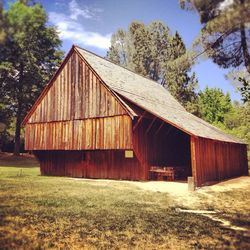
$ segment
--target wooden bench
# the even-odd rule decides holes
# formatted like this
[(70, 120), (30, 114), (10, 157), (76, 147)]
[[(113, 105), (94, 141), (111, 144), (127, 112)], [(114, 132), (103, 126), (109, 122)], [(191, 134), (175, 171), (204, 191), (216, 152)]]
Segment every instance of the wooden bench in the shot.
[(182, 177), (184, 177), (183, 176), (185, 172), (185, 167), (176, 166), (176, 167), (169, 167), (152, 166), (149, 171), (150, 175), (150, 179), (155, 180), (160, 180), (173, 181)]

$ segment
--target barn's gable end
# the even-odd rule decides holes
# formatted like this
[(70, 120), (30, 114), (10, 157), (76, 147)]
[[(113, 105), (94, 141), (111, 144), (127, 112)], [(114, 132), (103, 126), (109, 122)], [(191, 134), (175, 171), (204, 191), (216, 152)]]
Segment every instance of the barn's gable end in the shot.
[(87, 62), (80, 57), (74, 47), (73, 47), (57, 72), (45, 89), (29, 113), (24, 120), (25, 128), (25, 146), (26, 150), (74, 150), (117, 149), (132, 149), (132, 122), (131, 117), (136, 114), (131, 111), (126, 109), (126, 104), (108, 88)]
[(28, 123), (35, 123), (59, 121), (66, 121), (82, 119), (86, 119), (100, 117), (106, 117), (110, 116), (123, 115), (127, 114), (126, 110), (112, 93), (101, 81), (90, 68), (78, 55), (74, 50), (71, 55), (62, 67), (45, 94), (31, 114), (28, 120)]

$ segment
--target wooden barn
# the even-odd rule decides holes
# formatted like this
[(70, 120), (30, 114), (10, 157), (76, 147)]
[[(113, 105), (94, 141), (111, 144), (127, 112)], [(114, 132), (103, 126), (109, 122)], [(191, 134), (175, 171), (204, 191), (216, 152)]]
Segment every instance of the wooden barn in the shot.
[(172, 180), (185, 179), (192, 175), (197, 187), (229, 178), (248, 174), (247, 157), (247, 145), (243, 142), (226, 134), (204, 121), (187, 112), (170, 94), (166, 89), (157, 83), (76, 46), (73, 46), (58, 70), (52, 78), (23, 121), (25, 128), (25, 150), (32, 150), (39, 161), (42, 175), (49, 175), (94, 178), (121, 179), (130, 180), (148, 180), (153, 179)]

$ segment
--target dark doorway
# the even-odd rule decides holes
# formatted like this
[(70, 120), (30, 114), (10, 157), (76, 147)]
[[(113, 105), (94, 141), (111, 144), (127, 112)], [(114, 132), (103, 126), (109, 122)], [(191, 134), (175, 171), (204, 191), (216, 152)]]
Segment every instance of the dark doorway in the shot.
[[(182, 131), (167, 123), (157, 120), (152, 127), (150, 132), (148, 134), (148, 161), (150, 166), (149, 173), (149, 179), (172, 180), (185, 180), (186, 182), (188, 176), (192, 176), (191, 164), (190, 141), (190, 136)], [(150, 120), (146, 122), (150, 124)]]

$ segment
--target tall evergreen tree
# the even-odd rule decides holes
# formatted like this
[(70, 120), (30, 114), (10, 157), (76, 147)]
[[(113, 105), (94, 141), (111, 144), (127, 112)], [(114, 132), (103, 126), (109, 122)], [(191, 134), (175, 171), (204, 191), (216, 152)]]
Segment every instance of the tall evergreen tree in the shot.
[[(15, 118), (15, 149), (14, 153), (18, 156), (20, 145), (20, 136), (21, 122), (24, 116), (35, 100), (43, 87), (57, 67), (62, 57), (62, 53), (59, 49), (61, 42), (54, 27), (47, 26), (47, 16), (43, 8), (38, 4), (29, 5), (27, 1), (17, 1), (11, 5), (9, 9), (3, 12), (1, 19), (6, 37), (4, 41), (0, 46), (0, 87), (10, 108), (9, 110)], [(4, 100), (1, 98), (0, 103)]]
[(149, 48), (148, 61), (147, 66), (148, 64), (147, 72), (148, 70), (148, 76), (152, 79), (156, 81), (158, 81), (163, 85), (164, 85), (164, 81), (165, 63), (168, 57), (167, 53), (170, 40), (170, 32), (168, 27), (161, 22), (156, 21), (152, 21), (147, 27), (148, 33), (148, 37), (147, 39)]
[[(166, 70), (165, 73), (165, 83), (167, 87), (173, 96), (187, 108), (189, 102), (194, 103), (196, 98), (195, 90), (198, 84), (194, 72), (191, 78), (188, 74), (191, 68), (189, 61), (186, 57), (186, 47), (177, 31), (174, 36), (171, 38), (171, 42), (169, 43), (168, 54), (168, 59), (165, 63)], [(188, 106), (191, 108), (191, 105)]]
[(188, 110), (193, 112), (195, 110), (190, 103), (196, 99), (195, 89), (197, 85), (197, 81), (194, 74), (190, 78), (188, 74), (191, 68), (191, 67), (185, 46), (179, 34), (177, 33), (172, 37), (168, 27), (161, 22), (155, 21), (146, 26), (140, 22), (132, 22), (127, 31), (120, 29), (112, 35), (111, 46), (106, 56), (111, 60), (136, 72), (157, 81), (168, 89)]

